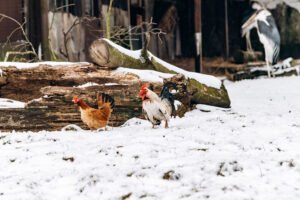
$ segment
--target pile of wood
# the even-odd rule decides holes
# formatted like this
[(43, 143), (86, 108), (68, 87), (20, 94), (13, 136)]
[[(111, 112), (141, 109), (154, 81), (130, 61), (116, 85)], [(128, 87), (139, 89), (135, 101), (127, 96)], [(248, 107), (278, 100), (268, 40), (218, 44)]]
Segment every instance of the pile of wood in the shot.
[[(79, 112), (77, 106), (72, 103), (72, 97), (76, 95), (82, 98), (90, 105), (96, 107), (96, 97), (97, 93), (103, 92), (112, 96), (115, 100), (116, 107), (113, 112), (110, 125), (115, 126), (119, 126), (127, 120), (133, 117), (141, 117), (141, 101), (138, 95), (140, 85), (148, 82), (141, 80), (134, 74), (122, 74), (111, 73), (113, 70), (104, 70), (92, 64), (83, 64), (79, 63), (68, 66), (59, 66), (41, 65), (35, 68), (23, 69), (18, 69), (15, 67), (2, 67), (2, 77), (0, 77), (0, 97), (12, 99), (20, 101), (27, 102), (26, 108), (22, 108), (0, 109), (0, 131), (23, 130), (31, 131), (48, 130), (59, 130), (66, 125), (73, 124), (79, 125), (83, 128), (88, 128), (81, 122)], [(153, 82), (157, 91), (163, 84)], [(94, 83), (87, 87), (81, 87), (79, 86), (88, 83)]]
[[(298, 60), (293, 60), (292, 58), (288, 58), (273, 66), (271, 66), (271, 71), (272, 77), (276, 77), (289, 76), (295, 75), (298, 76), (299, 74), (300, 68), (300, 64)], [(243, 70), (237, 72), (231, 76), (231, 79), (236, 81), (238, 80), (249, 79), (253, 79), (258, 78), (262, 76), (268, 76), (268, 69), (266, 65), (265, 64), (262, 66), (255, 63), (248, 63), (249, 67)]]
[[(160, 93), (163, 82), (158, 82), (148, 81), (140, 78), (139, 73), (121, 72), (116, 70), (117, 66), (121, 66), (129, 68), (150, 69), (175, 75), (163, 81), (173, 81), (177, 86), (178, 90), (173, 96), (182, 103), (177, 112), (177, 116), (182, 116), (187, 111), (191, 110), (194, 104), (200, 103), (222, 107), (230, 107), (230, 100), (227, 92), (223, 84), (218, 88), (212, 87), (199, 82), (194, 79), (190, 79), (169, 69), (154, 59), (149, 57), (147, 50), (141, 52), (143, 59), (135, 59), (127, 55), (123, 54), (103, 40), (100, 42), (94, 43), (90, 51), (91, 56), (98, 65), (87, 63), (71, 63), (68, 65), (59, 65), (53, 66), (46, 64), (41, 64), (36, 67), (19, 69), (14, 66), (6, 67), (0, 67), (2, 71), (2, 76), (0, 76), (0, 98), (6, 98), (21, 101), (27, 103), (25, 108), (10, 108), (0, 109), (0, 131), (21, 131), (60, 130), (67, 125), (72, 124), (78, 125), (82, 128), (87, 129), (80, 119), (80, 114), (76, 105), (73, 104), (72, 99), (75, 95), (82, 98), (86, 102), (93, 107), (97, 107), (96, 98), (97, 94), (103, 92), (112, 96), (115, 100), (115, 107), (109, 125), (114, 126), (119, 126), (129, 119), (135, 117), (143, 118), (141, 111), (141, 100), (138, 96), (140, 85), (147, 83), (153, 83), (155, 93)], [(81, 86), (88, 83), (94, 83), (87, 87)]]

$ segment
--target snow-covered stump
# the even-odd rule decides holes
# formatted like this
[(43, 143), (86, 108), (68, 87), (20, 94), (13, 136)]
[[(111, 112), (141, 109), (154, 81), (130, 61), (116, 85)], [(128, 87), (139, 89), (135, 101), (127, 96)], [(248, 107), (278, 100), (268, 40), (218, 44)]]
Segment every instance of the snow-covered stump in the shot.
[[(98, 92), (103, 92), (112, 96), (115, 100), (115, 108), (112, 114), (109, 126), (118, 126), (122, 124), (132, 117), (144, 118), (141, 112), (141, 100), (138, 96), (140, 85), (147, 83), (152, 83), (156, 93), (159, 93), (164, 79), (173, 76), (153, 71), (145, 71), (141, 73), (137, 70), (122, 68), (115, 70), (104, 70), (92, 64), (86, 63), (35, 63), (31, 64), (25, 63), (0, 63), (0, 67), (2, 74), (0, 85), (0, 131), (10, 131), (14, 130), (21, 131), (60, 130), (65, 126), (71, 124), (75, 124), (85, 129), (87, 128), (82, 122), (80, 118), (80, 113), (76, 105), (73, 104), (72, 99), (75, 95), (80, 97), (90, 105), (96, 107), (96, 96)], [(27, 104), (17, 104), (11, 100), (1, 101), (4, 98), (25, 102)]]
[[(235, 80), (252, 79), (257, 78), (261, 76), (268, 76), (268, 72), (267, 69), (261, 68), (256, 68), (254, 69), (250, 69), (246, 71), (242, 71), (235, 74), (234, 73), (233, 80)], [(274, 72), (274, 77), (279, 77), (296, 75), (297, 76), (299, 75), (299, 71), (300, 67), (298, 66), (294, 66), (296, 67), (292, 67), (284, 69)]]
[(106, 39), (101, 39), (94, 41), (90, 47), (89, 52), (92, 59), (95, 63), (102, 67), (115, 68), (120, 66), (123, 67), (135, 69), (150, 70), (154, 70), (160, 72), (172, 74), (181, 74), (185, 76), (185, 80), (188, 92), (192, 95), (191, 103), (200, 104), (204, 104), (228, 108), (230, 105), (230, 99), (228, 95), (227, 91), (222, 82), (218, 79), (212, 76), (193, 72), (189, 72), (168, 63), (156, 57), (144, 48), (141, 50), (132, 51), (124, 48)]
[[(300, 67), (299, 63), (298, 63), (291, 58), (288, 58), (277, 64), (273, 66), (272, 67), (273, 77), (277, 77), (290, 76), (294, 75), (299, 76), (300, 72)], [(268, 69), (265, 65), (264, 67), (252, 67), (246, 70), (237, 72), (237, 73), (233, 75), (233, 80), (253, 79), (262, 76), (268, 76)]]

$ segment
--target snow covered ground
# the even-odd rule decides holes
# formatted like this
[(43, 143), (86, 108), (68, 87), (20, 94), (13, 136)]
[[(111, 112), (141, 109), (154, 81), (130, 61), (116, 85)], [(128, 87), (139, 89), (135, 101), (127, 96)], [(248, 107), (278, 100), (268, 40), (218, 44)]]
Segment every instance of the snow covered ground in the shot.
[(179, 199), (246, 200), (296, 200), (300, 198), (300, 77), (251, 80), (225, 83), (232, 101), (232, 109), (222, 109), (198, 105), (198, 109), (186, 114), (184, 118), (172, 119), (169, 129), (164, 129), (163, 125), (153, 130), (149, 122), (137, 119), (129, 120), (123, 127), (113, 128), (106, 132), (73, 131), (26, 133), (0, 133), (0, 199), (44, 200), (61, 199), (160, 199), (167, 199), (174, 200)]

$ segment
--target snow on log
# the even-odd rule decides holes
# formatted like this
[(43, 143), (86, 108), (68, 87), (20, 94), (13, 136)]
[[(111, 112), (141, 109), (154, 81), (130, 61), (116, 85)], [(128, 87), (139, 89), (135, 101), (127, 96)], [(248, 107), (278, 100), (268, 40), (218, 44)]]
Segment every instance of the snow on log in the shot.
[[(184, 75), (187, 88), (189, 93), (193, 95), (192, 99), (193, 103), (198, 104), (205, 104), (227, 108), (230, 107), (230, 100), (226, 89), (220, 80), (212, 76), (193, 72), (189, 72), (168, 63), (156, 57), (149, 52), (143, 49), (134, 51), (126, 49), (116, 44), (109, 40), (105, 39), (100, 39), (93, 42), (89, 49), (90, 55), (93, 61), (100, 66), (104, 67), (113, 68), (120, 67), (143, 70), (153, 70), (164, 73), (171, 74), (180, 74)], [(141, 70), (137, 73), (143, 73)]]
[(4, 98), (0, 98), (0, 108), (23, 108), (25, 107), (25, 103), (23, 102), (13, 100)]

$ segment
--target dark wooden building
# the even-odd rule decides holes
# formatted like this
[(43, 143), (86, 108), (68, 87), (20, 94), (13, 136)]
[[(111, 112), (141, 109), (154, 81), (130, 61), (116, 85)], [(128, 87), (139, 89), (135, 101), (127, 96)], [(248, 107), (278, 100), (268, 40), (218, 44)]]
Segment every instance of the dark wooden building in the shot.
[[(0, 13), (4, 14), (11, 17), (16, 20), (20, 23), (22, 23), (24, 19), (23, 18), (24, 16), (23, 1), (17, 0), (11, 0), (7, 1), (1, 0), (0, 3)], [(17, 24), (7, 19), (3, 19), (0, 23), (0, 43), (6, 42), (6, 38), (17, 28), (18, 28)], [(12, 41), (22, 40), (22, 35), (21, 31), (17, 31), (12, 37)]]
[[(241, 49), (245, 49), (245, 41), (241, 36), (240, 30), (242, 15), (249, 5), (249, 0), (127, 0), (114, 0), (110, 20), (110, 27), (132, 27), (140, 24), (145, 21), (149, 22), (151, 19), (157, 24), (153, 25), (166, 33), (161, 39), (152, 36), (149, 47), (151, 52), (160, 57), (169, 61), (177, 58), (194, 58), (197, 53), (197, 32), (201, 32), (202, 40), (201, 44), (203, 57), (208, 58), (220, 57), (222, 59), (233, 56), (235, 52)], [(110, 0), (15, 0), (6, 1), (0, 0), (0, 12), (12, 17), (21, 23), (26, 19), (25, 29), (36, 49), (49, 38), (50, 45), (58, 60), (83, 61), (89, 61), (88, 48), (93, 40), (105, 36), (106, 18)], [(278, 25), (282, 39), (282, 45), (281, 58), (292, 56), (300, 59), (300, 52), (292, 50), (300, 46), (299, 34), (300, 30), (299, 26), (288, 26), (287, 21), (294, 24), (300, 21), (300, 14), (296, 9), (280, 3), (272, 12)], [(4, 43), (7, 37), (17, 26), (7, 19), (0, 21), (0, 43)], [(131, 36), (135, 39), (131, 43), (131, 48), (136, 49), (141, 48), (144, 36)], [(253, 47), (257, 50), (263, 49), (253, 31)], [(12, 42), (22, 40), (22, 33), (18, 30), (11, 39)], [(46, 8), (47, 14), (43, 14), (42, 8)], [(44, 55), (47, 60), (46, 52)]]

